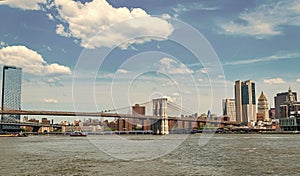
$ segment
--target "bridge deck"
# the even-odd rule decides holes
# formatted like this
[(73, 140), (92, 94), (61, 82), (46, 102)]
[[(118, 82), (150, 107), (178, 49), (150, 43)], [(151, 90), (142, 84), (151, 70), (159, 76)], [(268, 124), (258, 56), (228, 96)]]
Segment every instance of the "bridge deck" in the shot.
[[(144, 120), (158, 120), (162, 118), (159, 116), (151, 116), (124, 114), (111, 113), (97, 112), (78, 112), (58, 111), (48, 111), (28, 110), (0, 110), (0, 114), (4, 114), (23, 115), (37, 115), (64, 116), (77, 116), (98, 117), (102, 117), (123, 118), (139, 119)], [(201, 122), (204, 123), (210, 123), (219, 124), (217, 123), (232, 125), (239, 125), (239, 123), (237, 122), (227, 121), (209, 120), (205, 120), (197, 118), (187, 117), (173, 117), (171, 116), (167, 118), (170, 120), (179, 121)]]

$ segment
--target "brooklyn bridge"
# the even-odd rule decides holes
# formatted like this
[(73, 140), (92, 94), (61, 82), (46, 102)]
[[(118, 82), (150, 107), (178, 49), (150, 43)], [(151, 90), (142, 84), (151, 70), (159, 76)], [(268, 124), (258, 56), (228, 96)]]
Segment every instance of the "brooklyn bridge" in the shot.
[[(145, 103), (140, 104), (132, 107), (132, 113), (117, 113), (118, 109), (102, 111), (100, 112), (88, 112), (54, 111), (28, 110), (16, 110), (10, 109), (6, 110), (4, 109), (0, 111), (0, 114), (17, 115), (28, 115), (51, 116), (69, 116), (76, 117), (80, 116), (84, 117), (105, 118), (117, 118), (118, 130), (128, 130), (128, 125), (134, 121), (138, 120), (141, 122), (143, 130), (151, 130), (155, 134), (169, 134), (170, 130), (174, 128), (179, 129), (198, 129), (202, 125), (210, 124), (219, 127), (223, 127), (227, 125), (240, 125), (239, 123), (234, 121), (230, 121), (230, 118), (225, 116), (217, 117), (211, 117), (209, 113), (206, 118), (200, 117), (196, 115), (181, 115), (184, 113), (191, 113), (184, 108), (174, 103), (168, 101), (167, 98), (158, 98)], [(29, 126), (38, 127), (38, 124), (28, 123), (18, 121), (12, 122), (14, 121), (1, 121), (0, 125), (6, 125)], [(145, 104), (149, 104), (149, 102), (152, 106), (152, 115), (145, 115)], [(175, 112), (182, 114), (179, 116), (175, 116), (168, 113)], [(130, 108), (128, 107), (124, 108), (121, 109)]]

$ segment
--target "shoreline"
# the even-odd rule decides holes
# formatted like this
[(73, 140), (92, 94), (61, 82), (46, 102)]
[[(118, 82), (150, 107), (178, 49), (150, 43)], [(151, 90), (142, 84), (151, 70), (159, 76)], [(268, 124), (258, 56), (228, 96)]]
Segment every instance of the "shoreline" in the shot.
[[(218, 131), (210, 130), (203, 130), (205, 131), (199, 130), (195, 131), (191, 130), (191, 131), (172, 132), (172, 130), (169, 135), (178, 134), (198, 134), (205, 133), (226, 134), (300, 134), (300, 132), (298, 131), (250, 131), (252, 130), (245, 131), (243, 130), (239, 131), (233, 130), (235, 131), (228, 131), (216, 130)], [(83, 132), (86, 134), (90, 136), (105, 135), (160, 135), (158, 134), (154, 134), (150, 131), (127, 131), (129, 132), (123, 131), (106, 131), (102, 132)], [(23, 132), (22, 134), (26, 135), (27, 136), (68, 136), (72, 133), (70, 132)], [(22, 137), (20, 136), (16, 135), (20, 133), (16, 133), (0, 132), (0, 137)]]

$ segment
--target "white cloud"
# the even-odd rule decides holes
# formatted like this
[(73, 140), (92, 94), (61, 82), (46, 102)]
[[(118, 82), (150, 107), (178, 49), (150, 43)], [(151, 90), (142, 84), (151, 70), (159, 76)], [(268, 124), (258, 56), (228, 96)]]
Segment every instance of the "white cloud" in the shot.
[(260, 39), (272, 36), (279, 35), (283, 33), (283, 27), (288, 25), (295, 26), (300, 26), (300, 8), (299, 1), (276, 1), (271, 3), (262, 5), (256, 8), (250, 12), (246, 11), (239, 15), (238, 20), (224, 23), (221, 23), (220, 26), (222, 30), (221, 32), (222, 34), (241, 35), (246, 35), (253, 36)]
[(117, 72), (123, 74), (129, 73), (128, 72), (128, 70), (124, 69), (118, 69)]
[(169, 69), (172, 63), (173, 64), (178, 63), (176, 61), (170, 58), (162, 58), (159, 62), (159, 63), (168, 67)]
[(58, 27), (56, 29), (56, 33), (62, 36), (67, 37), (71, 37), (71, 34), (66, 32), (64, 26), (61, 24), (59, 24), (55, 27)]
[(220, 7), (212, 6), (206, 6), (202, 4), (197, 2), (198, 3), (191, 3), (179, 4), (174, 8), (173, 9), (176, 13), (180, 13), (187, 12), (195, 10), (199, 10), (212, 11), (220, 9), (218, 8)]
[[(55, 0), (54, 3), (58, 11), (60, 17), (65, 25), (65, 27), (61, 24), (57, 25), (57, 34), (68, 37), (71, 36), (80, 40), (81, 47), (89, 48), (93, 48), (105, 46), (106, 47), (112, 47), (120, 44), (122, 48), (126, 48), (127, 44), (138, 43), (143, 43), (152, 40), (165, 40), (173, 31), (173, 26), (162, 18), (154, 17), (150, 16), (147, 12), (142, 9), (138, 8), (129, 9), (125, 7), (115, 8), (109, 4), (106, 0), (94, 0), (83, 4), (79, 1), (63, 0)], [(135, 39), (135, 37), (140, 37), (144, 35), (144, 38)]]
[(5, 42), (1, 41), (0, 42), (0, 46), (5, 46), (7, 44)]
[(168, 81), (163, 83), (162, 86), (163, 87), (169, 87), (174, 86), (178, 86), (178, 83), (174, 80), (170, 81)]
[(160, 63), (159, 68), (160, 66), (159, 70), (160, 72), (164, 72), (168, 74), (192, 74), (193, 72), (194, 71), (188, 68), (182, 63), (178, 63), (177, 61), (170, 58), (163, 58), (158, 62)]
[(110, 79), (114, 77), (114, 74), (113, 73), (103, 72), (99, 72), (97, 76), (97, 78)]
[(47, 3), (47, 0), (3, 0), (5, 1), (0, 1), (0, 5), (7, 5), (13, 8), (19, 8), (25, 10), (41, 10), (41, 6), (40, 8), (39, 4), (43, 4)]
[(248, 59), (238, 60), (230, 62), (225, 63), (224, 65), (235, 65), (250, 64), (260, 62), (273, 61), (277, 60), (290, 59), (299, 59), (300, 57), (300, 53), (295, 53), (283, 51), (279, 52), (274, 54), (274, 55), (258, 58)]
[(54, 64), (44, 65), (45, 72), (48, 74), (70, 74), (72, 73), (69, 67), (63, 66), (56, 63), (52, 63)]
[(30, 49), (25, 46), (8, 46), (1, 49), (0, 50), (0, 64), (3, 65), (10, 65), (20, 67), (22, 67), (23, 71), (31, 74), (40, 75), (67, 75), (72, 73), (69, 67), (64, 66), (56, 63), (50, 64), (47, 63), (40, 54), (35, 51)]
[(299, 77), (297, 80), (296, 78), (296, 82), (300, 82), (300, 81)]
[(63, 87), (63, 83), (61, 82), (60, 78), (56, 77), (50, 77), (52, 78), (48, 78), (47, 80), (43, 80), (51, 87), (56, 86)]
[(54, 20), (54, 17), (49, 13), (45, 15), (47, 15), (47, 16), (50, 20)]
[(173, 95), (171, 96), (177, 96), (175, 97), (180, 96), (180, 93), (176, 92), (175, 92), (171, 94)]
[(265, 78), (264, 83), (269, 84), (282, 84), (286, 82), (281, 78), (273, 78), (271, 79), (266, 79)]
[(58, 102), (58, 100), (50, 98), (47, 98), (43, 99), (43, 102), (51, 104), (57, 104)]
[(201, 68), (200, 71), (200, 73), (206, 74), (207, 73), (207, 69), (205, 68)]
[(217, 77), (220, 79), (224, 79), (226, 77), (223, 75), (218, 75)]
[(171, 19), (171, 16), (169, 14), (165, 13), (162, 15), (162, 18), (166, 20)]

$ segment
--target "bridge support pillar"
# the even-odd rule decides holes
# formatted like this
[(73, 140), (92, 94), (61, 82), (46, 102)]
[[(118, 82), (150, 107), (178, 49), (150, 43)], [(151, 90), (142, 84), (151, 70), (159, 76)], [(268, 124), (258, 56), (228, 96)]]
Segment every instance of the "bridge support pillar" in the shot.
[(142, 130), (146, 131), (151, 130), (150, 127), (151, 121), (147, 119), (148, 120), (142, 120)]
[(159, 120), (154, 124), (153, 125), (153, 129), (152, 129), (155, 134), (163, 134), (161, 135), (169, 134), (168, 118), (167, 109), (167, 98), (161, 98), (157, 99), (153, 99), (153, 116), (158, 116), (162, 118)]

